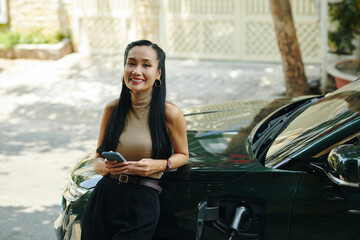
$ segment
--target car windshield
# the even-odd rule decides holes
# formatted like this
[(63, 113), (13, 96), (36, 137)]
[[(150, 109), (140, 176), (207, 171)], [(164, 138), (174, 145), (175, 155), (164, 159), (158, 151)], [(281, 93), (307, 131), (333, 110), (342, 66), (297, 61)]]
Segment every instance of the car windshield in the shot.
[[(297, 154), (306, 150), (312, 144), (342, 128), (356, 119), (360, 119), (359, 113), (360, 109), (360, 84), (350, 84), (332, 93), (327, 95), (322, 99), (307, 109), (295, 118), (275, 139), (267, 152), (265, 160), (265, 167), (275, 167), (282, 164), (281, 162), (297, 153)], [(319, 152), (328, 147), (323, 145), (323, 149), (318, 149)], [(330, 144), (331, 144), (331, 141), (326, 141)], [(338, 139), (334, 139), (334, 141), (338, 141)]]

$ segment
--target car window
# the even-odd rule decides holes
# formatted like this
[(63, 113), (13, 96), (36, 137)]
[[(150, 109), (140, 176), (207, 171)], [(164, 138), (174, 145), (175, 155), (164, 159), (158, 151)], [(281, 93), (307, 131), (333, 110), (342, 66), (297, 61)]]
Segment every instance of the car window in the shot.
[(291, 122), (287, 127), (276, 139), (271, 146), (266, 156), (268, 156), (274, 153), (305, 132), (312, 129), (316, 129), (316, 127), (320, 126), (337, 116), (342, 114), (346, 108), (347, 104), (343, 101), (339, 100), (334, 100), (330, 103), (322, 101), (320, 104), (316, 104), (303, 112), (303, 113)]
[[(306, 151), (314, 142), (321, 141), (322, 138), (332, 134), (353, 121), (360, 118), (359, 114), (360, 112), (360, 84), (350, 84), (348, 87), (346, 86), (339, 90), (328, 95), (307, 109), (298, 116), (287, 126), (283, 132), (278, 135), (266, 154), (265, 165), (268, 167), (273, 167), (285, 159), (296, 153)], [(342, 139), (333, 139), (334, 142), (328, 141), (329, 146), (322, 146), (325, 148), (319, 150), (319, 152), (341, 140)], [(355, 128), (352, 134), (356, 132)], [(343, 136), (345, 139), (347, 136)]]

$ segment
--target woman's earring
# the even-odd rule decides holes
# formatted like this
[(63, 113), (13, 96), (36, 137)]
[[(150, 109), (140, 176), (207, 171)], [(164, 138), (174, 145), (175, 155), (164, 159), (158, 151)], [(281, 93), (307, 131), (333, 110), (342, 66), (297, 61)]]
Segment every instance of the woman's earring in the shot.
[(156, 79), (154, 85), (159, 88), (162, 84), (161, 80), (157, 79), (157, 81)]

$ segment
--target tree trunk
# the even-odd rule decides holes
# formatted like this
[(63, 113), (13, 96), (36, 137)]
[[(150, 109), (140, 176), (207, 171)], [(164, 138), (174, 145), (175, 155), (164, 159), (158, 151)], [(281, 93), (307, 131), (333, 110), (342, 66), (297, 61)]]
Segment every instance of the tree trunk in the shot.
[(300, 50), (298, 43), (295, 29), (292, 17), (291, 9), (289, 0), (271, 0), (271, 4), (272, 14), (274, 21), (275, 28), (279, 49), (281, 53), (282, 59), (282, 63), (285, 76), (286, 88), (286, 96), (299, 96), (309, 94), (309, 87), (306, 78)]

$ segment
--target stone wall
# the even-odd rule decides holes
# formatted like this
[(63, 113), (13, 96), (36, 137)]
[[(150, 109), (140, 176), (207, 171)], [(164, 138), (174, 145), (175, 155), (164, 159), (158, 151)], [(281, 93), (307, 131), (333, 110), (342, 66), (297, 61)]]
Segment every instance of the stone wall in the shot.
[(71, 43), (69, 39), (63, 39), (62, 41), (56, 44), (19, 44), (15, 46), (5, 50), (0, 48), (0, 58), (4, 58), (13, 59), (17, 58), (30, 59), (54, 60), (57, 60), (68, 54), (69, 54), (73, 51)]
[(71, 31), (71, 0), (9, 0), (9, 9), (10, 27), (12, 31), (16, 31), (24, 33), (32, 29), (37, 28), (42, 30), (44, 34), (52, 34), (57, 31), (61, 31), (62, 33), (67, 34)]

